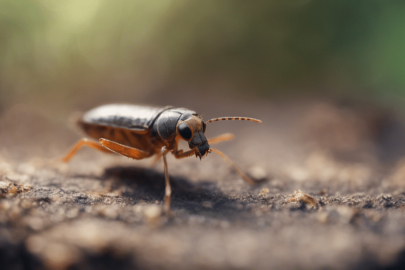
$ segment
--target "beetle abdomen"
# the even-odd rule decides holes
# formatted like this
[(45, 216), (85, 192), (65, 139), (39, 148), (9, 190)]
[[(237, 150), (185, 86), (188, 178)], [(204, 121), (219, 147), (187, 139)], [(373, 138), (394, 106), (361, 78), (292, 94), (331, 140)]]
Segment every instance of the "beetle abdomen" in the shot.
[(82, 116), (81, 121), (85, 123), (92, 124), (102, 125), (112, 127), (116, 127), (129, 129), (134, 130), (143, 130), (147, 129), (151, 126), (158, 115), (171, 107), (163, 107), (165, 108), (157, 107), (143, 106), (124, 104), (110, 104), (108, 105), (104, 105), (91, 110)]
[(128, 146), (147, 152), (150, 151), (151, 141), (148, 130), (142, 131), (123, 128), (112, 127), (101, 125), (85, 123), (86, 122), (80, 122), (79, 125), (87, 135), (96, 140), (103, 138), (120, 144)]

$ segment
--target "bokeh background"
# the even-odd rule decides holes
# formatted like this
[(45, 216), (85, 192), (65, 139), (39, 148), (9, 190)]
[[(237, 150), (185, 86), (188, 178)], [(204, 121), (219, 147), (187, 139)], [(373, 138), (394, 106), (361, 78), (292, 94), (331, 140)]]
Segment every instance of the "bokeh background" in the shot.
[(205, 96), (212, 100), (217, 94), (274, 98), (326, 97), (366, 102), (395, 109), (402, 114), (405, 94), (405, 7), (404, 1), (356, 0), (327, 1), (313, 0), (279, 1), (193, 1), (77, 0), (60, 1), (42, 0), (0, 0), (0, 110), (5, 110), (17, 103), (34, 104), (57, 117), (64, 117), (73, 109), (82, 109), (106, 102), (122, 102), (185, 105), (176, 103), (180, 96), (184, 100)]
[[(228, 1), (50, 0), (0, 0), (0, 260), (2, 269), (362, 269), (405, 269), (405, 31), (405, 1), (385, 0), (353, 0), (325, 1), (318, 0)], [(91, 149), (82, 149), (67, 165), (56, 161), (84, 135), (75, 134), (68, 124), (77, 114), (101, 103), (123, 102), (185, 107), (196, 111), (206, 119), (224, 116), (243, 116), (259, 118), (264, 123), (225, 121), (209, 124), (206, 134), (209, 139), (227, 131), (235, 134), (235, 140), (217, 145), (244, 172), (258, 181), (258, 185), (249, 185), (217, 155), (211, 154), (202, 160), (194, 158), (176, 160), (171, 154), (168, 158), (174, 219), (160, 214), (165, 184), (162, 161), (151, 170), (152, 159), (134, 161), (118, 155), (103, 155)]]

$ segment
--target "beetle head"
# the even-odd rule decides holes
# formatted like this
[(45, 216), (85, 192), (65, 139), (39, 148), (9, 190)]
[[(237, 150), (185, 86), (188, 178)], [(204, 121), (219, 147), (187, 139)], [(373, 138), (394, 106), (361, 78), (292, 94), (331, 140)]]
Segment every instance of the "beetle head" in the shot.
[(206, 126), (203, 120), (198, 116), (194, 115), (190, 115), (187, 119), (179, 121), (177, 127), (178, 134), (181, 139), (188, 141), (190, 149), (196, 149), (195, 153), (197, 157), (202, 157), (206, 155), (210, 152), (210, 147), (204, 133), (205, 133), (205, 128)]

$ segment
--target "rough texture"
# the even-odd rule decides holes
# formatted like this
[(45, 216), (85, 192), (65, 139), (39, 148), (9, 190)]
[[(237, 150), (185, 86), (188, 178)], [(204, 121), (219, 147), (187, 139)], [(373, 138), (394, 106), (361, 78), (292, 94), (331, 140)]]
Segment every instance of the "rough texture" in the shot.
[(1, 115), (0, 190), (0, 269), (115, 269), (119, 268), (166, 269), (403, 269), (405, 265), (405, 161), (401, 160), (404, 140), (396, 135), (405, 130), (392, 116), (374, 109), (336, 105), (329, 102), (288, 102), (277, 105), (258, 100), (254, 105), (214, 109), (205, 118), (227, 115), (226, 110), (241, 115), (262, 118), (263, 124), (240, 122), (208, 124), (207, 131), (209, 137), (225, 132), (235, 132), (235, 141), (218, 146), (255, 179), (263, 180), (260, 184), (253, 186), (247, 184), (217, 156), (211, 154), (201, 161), (191, 158), (184, 160), (168, 159), (173, 192), (173, 218), (162, 215), (161, 208), (164, 191), (164, 176), (161, 162), (150, 169), (151, 160), (136, 161), (83, 148), (67, 166), (51, 159), (62, 155), (80, 137), (62, 124), (51, 120), (34, 109), (19, 105)]

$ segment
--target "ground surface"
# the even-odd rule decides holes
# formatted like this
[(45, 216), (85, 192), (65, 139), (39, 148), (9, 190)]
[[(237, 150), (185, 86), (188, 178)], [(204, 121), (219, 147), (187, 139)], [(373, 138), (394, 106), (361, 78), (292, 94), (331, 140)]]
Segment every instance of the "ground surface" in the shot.
[(154, 169), (150, 167), (151, 160), (133, 161), (122, 157), (102, 154), (89, 149), (81, 150), (68, 166), (52, 162), (52, 158), (61, 156), (80, 136), (61, 122), (55, 121), (36, 108), (21, 104), (3, 112), (0, 121), (0, 269), (115, 269), (119, 268), (166, 269), (403, 269), (405, 265), (405, 188), (404, 133), (402, 125), (389, 113), (368, 107), (319, 101), (289, 102), (235, 101), (232, 106), (220, 101), (202, 114), (206, 118), (235, 115), (256, 117), (264, 120), (262, 125), (249, 122), (220, 122), (209, 124), (207, 134), (212, 137), (224, 132), (233, 132), (236, 136), (234, 141), (220, 144), (217, 148), (228, 154), (241, 168), (257, 178), (266, 178), (260, 184), (253, 186), (247, 184), (222, 160), (213, 153), (201, 161), (194, 158), (183, 160), (168, 159), (173, 191), (172, 197), (174, 217), (170, 218), (160, 214), (164, 190), (163, 164), (159, 162)]

